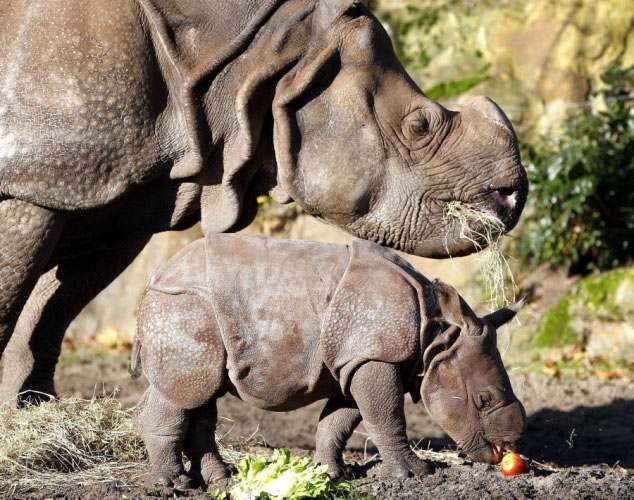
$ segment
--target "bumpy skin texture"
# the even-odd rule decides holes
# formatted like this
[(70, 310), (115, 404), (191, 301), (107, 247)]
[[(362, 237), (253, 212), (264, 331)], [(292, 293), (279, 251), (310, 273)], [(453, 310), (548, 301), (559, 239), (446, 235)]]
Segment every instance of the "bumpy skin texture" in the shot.
[[(227, 468), (220, 458), (214, 440), (216, 399), (228, 392), (257, 407), (277, 411), (291, 410), (327, 398), (318, 426), (315, 459), (330, 466), (330, 474), (337, 477), (345, 473), (342, 454), (346, 441), (362, 418), (381, 455), (383, 477), (404, 477), (429, 473), (430, 467), (411, 452), (405, 432), (404, 395), (409, 391), (416, 402), (422, 398), (431, 415), (474, 459), (493, 463), (492, 443), (517, 452), (524, 444), (525, 412), (513, 392), (496, 346), (495, 329), (515, 315), (516, 308), (505, 309), (479, 319), (451, 286), (429, 281), (400, 258), (374, 243), (355, 239), (350, 246), (272, 239), (258, 236), (218, 235), (193, 242), (154, 272), (141, 302), (130, 372), (137, 377), (142, 367), (150, 383), (136, 421), (149, 451), (151, 466), (149, 482), (179, 486), (214, 482), (227, 477)], [(184, 477), (180, 451), (184, 451), (195, 464), (189, 479)]]
[[(526, 176), (520, 162), (515, 133), (501, 110), (485, 97), (477, 98), (460, 113), (450, 112), (424, 96), (403, 70), (381, 25), (363, 5), (347, 0), (14, 0), (0, 8), (0, 213), (2, 227), (22, 226), (33, 242), (28, 245), (16, 231), (3, 231), (0, 246), (0, 355), (9, 340), (26, 299), (33, 293), (5, 363), (9, 366), (0, 393), (12, 397), (17, 390), (44, 389), (54, 392), (52, 375), (66, 324), (97, 293), (113, 279), (154, 232), (186, 228), (201, 219), (204, 234), (236, 230), (251, 222), (257, 209), (256, 196), (268, 193), (284, 203), (294, 199), (304, 209), (365, 239), (420, 255), (442, 257), (472, 252), (474, 246), (459, 237), (458, 227), (442, 218), (444, 201), (456, 200), (475, 203), (498, 214), (509, 229), (518, 221), (527, 192)], [(54, 292), (56, 276), (43, 277), (33, 292), (41, 272), (56, 268), (65, 275), (65, 291)], [(100, 277), (85, 264), (93, 260), (95, 269), (107, 261), (108, 267)], [(51, 322), (49, 308), (65, 308)], [(72, 298), (66, 291), (77, 283)]]

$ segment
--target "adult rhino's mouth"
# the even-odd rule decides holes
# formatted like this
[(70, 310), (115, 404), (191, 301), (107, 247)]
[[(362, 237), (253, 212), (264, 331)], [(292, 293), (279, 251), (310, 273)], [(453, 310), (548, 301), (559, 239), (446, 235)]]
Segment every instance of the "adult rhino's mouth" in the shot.
[(528, 184), (525, 177), (521, 177), (510, 181), (502, 182), (492, 182), (474, 198), (474, 204), (484, 210), (487, 210), (493, 213), (501, 220), (505, 227), (505, 232), (510, 231), (517, 223), (525, 204), (528, 191)]

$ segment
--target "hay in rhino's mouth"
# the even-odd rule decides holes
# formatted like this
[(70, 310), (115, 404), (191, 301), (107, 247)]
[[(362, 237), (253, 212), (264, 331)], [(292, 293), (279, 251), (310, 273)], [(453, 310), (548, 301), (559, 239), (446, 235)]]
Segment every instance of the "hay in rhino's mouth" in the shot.
[[(451, 201), (444, 204), (443, 218), (456, 224), (459, 234), (459, 238), (471, 242), (479, 253), (486, 247), (487, 251), (480, 257), (480, 270), (490, 304), (490, 309), (494, 311), (497, 307), (507, 305), (514, 301), (514, 280), (513, 275), (500, 243), (506, 229), (505, 223), (493, 212), (476, 204), (465, 203), (458, 201)], [(446, 252), (450, 255), (447, 242), (445, 242)]]

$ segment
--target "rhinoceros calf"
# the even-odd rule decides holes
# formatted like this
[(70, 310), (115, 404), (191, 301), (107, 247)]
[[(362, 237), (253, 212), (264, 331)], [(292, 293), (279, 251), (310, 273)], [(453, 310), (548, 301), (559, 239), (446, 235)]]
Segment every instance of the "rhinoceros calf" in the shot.
[[(408, 391), (415, 402), (422, 399), (429, 413), (472, 459), (491, 463), (500, 447), (520, 452), (525, 436), (525, 410), (514, 394), (496, 345), (496, 329), (515, 315), (515, 306), (478, 318), (451, 285), (427, 280), (402, 259), (374, 243), (355, 239), (350, 246), (239, 235), (216, 235), (194, 242), (154, 272), (142, 298), (131, 364), (132, 375), (139, 376), (141, 363), (150, 385), (140, 404), (136, 422), (148, 449), (151, 465), (149, 480), (159, 484), (184, 486), (212, 482), (229, 475), (215, 445), (216, 399), (229, 392), (255, 407), (276, 411), (289, 411), (327, 398), (317, 429), (315, 460), (329, 465), (329, 472), (336, 477), (342, 473), (342, 450), (361, 418), (382, 456), (381, 477), (427, 474), (431, 468), (411, 452), (405, 433), (404, 394)], [(181, 451), (190, 458), (192, 465), (188, 477), (184, 472)]]

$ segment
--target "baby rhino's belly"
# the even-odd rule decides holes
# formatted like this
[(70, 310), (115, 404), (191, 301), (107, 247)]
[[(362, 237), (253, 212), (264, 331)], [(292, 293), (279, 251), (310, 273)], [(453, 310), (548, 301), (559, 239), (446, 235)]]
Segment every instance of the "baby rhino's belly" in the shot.
[(290, 343), (276, 342), (263, 346), (264, 342), (259, 343), (261, 353), (259, 357), (251, 362), (239, 362), (239, 366), (229, 364), (228, 369), (229, 378), (232, 386), (230, 391), (244, 401), (259, 408), (274, 411), (289, 411), (305, 406), (321, 399), (333, 397), (340, 392), (339, 386), (321, 360), (318, 343), (319, 338), (316, 334), (314, 341), (317, 345), (310, 345), (294, 346)]

